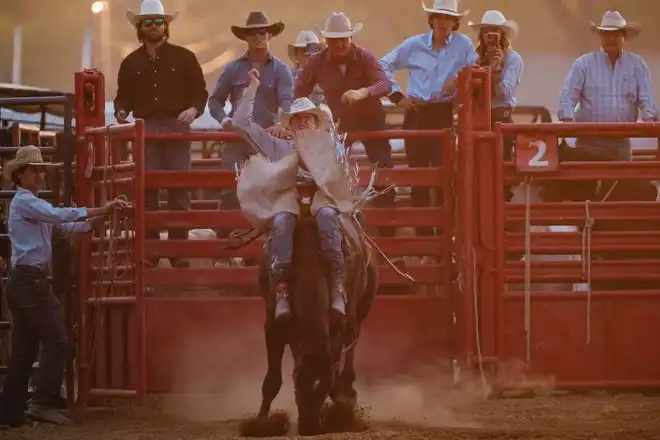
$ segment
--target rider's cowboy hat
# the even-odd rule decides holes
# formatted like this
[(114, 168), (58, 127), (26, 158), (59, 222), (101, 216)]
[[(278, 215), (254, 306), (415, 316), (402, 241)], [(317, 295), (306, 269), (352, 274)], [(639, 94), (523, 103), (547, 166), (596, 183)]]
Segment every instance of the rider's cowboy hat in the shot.
[(467, 10), (463, 12), (458, 12), (458, 0), (434, 0), (432, 8), (427, 8), (424, 2), (422, 2), (422, 6), (424, 11), (430, 14), (435, 14), (446, 15), (456, 17), (461, 17), (466, 16), (471, 11)]
[(509, 38), (513, 38), (518, 34), (519, 28), (518, 24), (514, 21), (506, 19), (502, 12), (498, 10), (488, 10), (483, 15), (480, 23), (469, 23), (469, 26), (478, 32), (485, 26), (492, 27), (496, 27), (500, 28), (506, 32)]
[(230, 27), (232, 32), (239, 40), (245, 40), (246, 34), (250, 29), (266, 29), (270, 35), (274, 37), (278, 35), (283, 31), (285, 26), (283, 22), (279, 21), (275, 23), (270, 23), (268, 18), (262, 11), (254, 11), (249, 13), (244, 26), (235, 25)]
[(54, 167), (61, 166), (61, 163), (45, 162), (42, 156), (41, 151), (38, 147), (31, 145), (20, 147), (17, 152), (15, 158), (7, 162), (3, 170), (2, 171), (5, 178), (10, 181), (12, 180), (12, 175), (15, 171), (24, 166), (45, 166)]
[(143, 0), (141, 5), (140, 12), (136, 13), (130, 10), (127, 11), (126, 15), (129, 21), (136, 27), (144, 18), (163, 18), (168, 23), (176, 19), (180, 13), (180, 11), (175, 11), (171, 13), (165, 13), (164, 8), (160, 0)]
[(331, 126), (332, 116), (330, 110), (325, 106), (316, 106), (307, 96), (302, 98), (299, 98), (293, 101), (289, 112), (282, 112), (280, 116), (281, 123), (285, 126), (289, 126), (291, 119), (294, 115), (303, 113), (315, 115), (318, 119), (321, 130), (326, 130)]
[(635, 23), (627, 23), (619, 11), (606, 11), (602, 18), (600, 25), (596, 25), (594, 22), (590, 22), (591, 29), (595, 32), (606, 31), (625, 31), (626, 38), (630, 39), (638, 36), (641, 32), (641, 27)]
[(319, 48), (320, 44), (320, 41), (318, 37), (313, 31), (309, 30), (302, 30), (298, 35), (294, 43), (288, 45), (288, 54), (290, 59), (295, 62), (295, 54), (297, 49), (306, 49), (308, 53), (311, 53)]
[(350, 37), (359, 32), (363, 27), (363, 23), (357, 23), (353, 25), (348, 17), (342, 12), (333, 12), (325, 21), (323, 30), (317, 26), (317, 27), (324, 38), (345, 38)]

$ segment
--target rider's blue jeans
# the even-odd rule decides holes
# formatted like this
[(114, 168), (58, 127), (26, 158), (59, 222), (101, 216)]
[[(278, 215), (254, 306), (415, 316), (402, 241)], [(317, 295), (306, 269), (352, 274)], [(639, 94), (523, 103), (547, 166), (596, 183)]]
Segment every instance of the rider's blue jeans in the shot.
[[(275, 282), (289, 281), (293, 250), (293, 235), (295, 230), (297, 218), (292, 212), (281, 212), (274, 215), (270, 239), (271, 261), (271, 276)], [(341, 236), (339, 222), (339, 213), (331, 207), (323, 206), (317, 212), (315, 218), (319, 234), (321, 250), (330, 265), (333, 275), (338, 277), (344, 275), (344, 259), (341, 246)]]

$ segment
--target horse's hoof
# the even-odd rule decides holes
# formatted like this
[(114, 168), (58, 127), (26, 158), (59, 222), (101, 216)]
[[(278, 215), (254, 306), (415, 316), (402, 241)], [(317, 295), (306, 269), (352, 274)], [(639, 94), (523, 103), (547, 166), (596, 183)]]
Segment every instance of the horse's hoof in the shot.
[(364, 408), (357, 408), (355, 404), (353, 407), (333, 401), (332, 403), (325, 405), (321, 413), (321, 419), (320, 424), (322, 433), (334, 433), (357, 432), (363, 432), (368, 430), (368, 424), (365, 419)]

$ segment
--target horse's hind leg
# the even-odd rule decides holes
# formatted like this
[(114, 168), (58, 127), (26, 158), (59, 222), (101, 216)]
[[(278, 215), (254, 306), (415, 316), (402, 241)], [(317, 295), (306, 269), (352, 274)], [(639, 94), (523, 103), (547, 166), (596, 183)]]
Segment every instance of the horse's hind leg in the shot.
[(259, 413), (259, 417), (267, 417), (271, 409), (272, 402), (279, 393), (282, 385), (282, 361), (286, 344), (286, 338), (285, 333), (282, 328), (277, 326), (274, 321), (268, 319), (265, 325), (265, 334), (267, 353), (267, 371), (262, 386), (262, 401)]

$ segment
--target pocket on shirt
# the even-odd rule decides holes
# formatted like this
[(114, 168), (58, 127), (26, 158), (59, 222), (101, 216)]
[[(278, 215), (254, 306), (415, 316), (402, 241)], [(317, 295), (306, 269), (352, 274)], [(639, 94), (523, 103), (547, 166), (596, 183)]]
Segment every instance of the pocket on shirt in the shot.
[(634, 77), (623, 77), (621, 84), (621, 93), (624, 98), (628, 101), (632, 103), (637, 102), (637, 83)]

